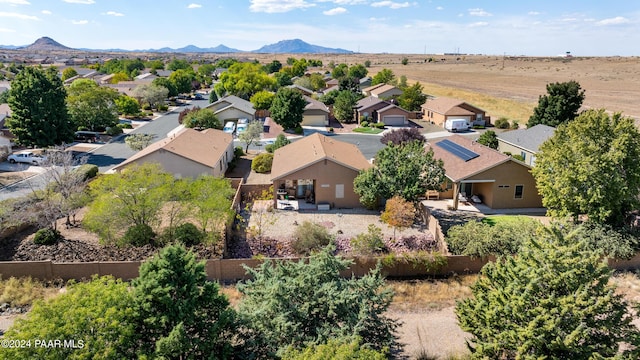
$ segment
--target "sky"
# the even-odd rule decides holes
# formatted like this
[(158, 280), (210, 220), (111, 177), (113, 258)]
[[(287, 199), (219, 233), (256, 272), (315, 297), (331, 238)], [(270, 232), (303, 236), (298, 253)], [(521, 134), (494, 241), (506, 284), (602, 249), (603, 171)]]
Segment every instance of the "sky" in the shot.
[(507, 1), (435, 0), (413, 1), (391, 0), (96, 0), (0, 0), (0, 45), (27, 45), (46, 35), (66, 46), (73, 48), (142, 50), (166, 47), (179, 48), (192, 44), (202, 48), (223, 45), (248, 52), (282, 40), (299, 39), (311, 44), (366, 53), (435, 54), (458, 52), (468, 54), (550, 56), (562, 55), (569, 51), (575, 56), (640, 56), (640, 0), (515, 0)]

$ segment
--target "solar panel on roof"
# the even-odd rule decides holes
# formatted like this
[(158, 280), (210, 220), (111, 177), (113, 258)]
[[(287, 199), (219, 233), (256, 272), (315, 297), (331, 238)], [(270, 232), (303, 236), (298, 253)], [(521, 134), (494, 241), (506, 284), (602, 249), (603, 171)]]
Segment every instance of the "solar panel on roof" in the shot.
[(479, 154), (467, 149), (460, 145), (449, 140), (444, 139), (440, 141), (435, 144), (443, 149), (448, 152), (456, 156), (466, 162), (479, 156)]

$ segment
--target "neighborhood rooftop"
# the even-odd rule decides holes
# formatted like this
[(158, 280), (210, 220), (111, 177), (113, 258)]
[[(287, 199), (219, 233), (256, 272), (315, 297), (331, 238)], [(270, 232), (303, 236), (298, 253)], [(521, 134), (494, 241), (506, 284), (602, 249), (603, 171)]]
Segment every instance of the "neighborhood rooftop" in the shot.
[(505, 142), (529, 151), (534, 153), (538, 152), (540, 145), (554, 135), (555, 129), (556, 128), (542, 124), (538, 124), (530, 128), (514, 130), (502, 133), (498, 135), (499, 139)]

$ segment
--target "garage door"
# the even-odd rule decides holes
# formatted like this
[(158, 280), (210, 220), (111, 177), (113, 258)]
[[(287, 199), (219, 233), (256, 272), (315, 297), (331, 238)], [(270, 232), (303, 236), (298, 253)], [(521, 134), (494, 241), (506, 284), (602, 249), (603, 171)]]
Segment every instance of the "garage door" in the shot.
[(404, 126), (405, 124), (405, 116), (399, 116), (395, 115), (397, 116), (384, 116), (382, 120), (385, 124), (385, 125), (392, 126)]
[(322, 115), (307, 115), (303, 117), (303, 120), (301, 124), (303, 126), (326, 126), (325, 119), (326, 121), (326, 116)]

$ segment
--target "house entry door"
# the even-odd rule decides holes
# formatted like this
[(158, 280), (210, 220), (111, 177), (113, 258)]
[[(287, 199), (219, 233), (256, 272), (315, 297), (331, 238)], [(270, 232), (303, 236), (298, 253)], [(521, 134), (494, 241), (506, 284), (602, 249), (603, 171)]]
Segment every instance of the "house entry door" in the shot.
[(312, 194), (313, 192), (313, 180), (311, 179), (298, 179), (297, 182), (297, 198), (304, 198), (306, 194), (306, 191), (309, 190)]

